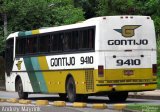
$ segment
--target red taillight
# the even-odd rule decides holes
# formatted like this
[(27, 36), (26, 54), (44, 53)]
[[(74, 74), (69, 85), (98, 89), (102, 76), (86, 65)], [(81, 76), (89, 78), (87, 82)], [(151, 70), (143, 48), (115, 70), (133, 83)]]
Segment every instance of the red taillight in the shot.
[(152, 67), (152, 72), (155, 77), (157, 73), (157, 64), (153, 64)]
[(99, 77), (103, 77), (104, 75), (104, 67), (101, 65), (99, 65), (98, 68), (98, 75)]

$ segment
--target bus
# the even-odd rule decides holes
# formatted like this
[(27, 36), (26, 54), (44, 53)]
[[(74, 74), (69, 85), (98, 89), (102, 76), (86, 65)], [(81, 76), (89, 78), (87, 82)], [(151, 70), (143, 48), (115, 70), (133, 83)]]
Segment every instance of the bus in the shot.
[(69, 102), (83, 101), (92, 95), (102, 95), (108, 96), (109, 100), (114, 101), (126, 101), (129, 92), (137, 92), (142, 91), (155, 90), (157, 86), (156, 78), (157, 66), (156, 41), (154, 24), (152, 19), (148, 16), (137, 16), (128, 15), (124, 16), (107, 16), (91, 18), (85, 21), (74, 24), (55, 27), (42, 28), (36, 30), (15, 32), (9, 35), (6, 41), (6, 71), (5, 75), (6, 83), (6, 91), (14, 91), (18, 92), (19, 98), (25, 99), (30, 94), (42, 93), (43, 94), (59, 94), (60, 98), (64, 99), (68, 98)]

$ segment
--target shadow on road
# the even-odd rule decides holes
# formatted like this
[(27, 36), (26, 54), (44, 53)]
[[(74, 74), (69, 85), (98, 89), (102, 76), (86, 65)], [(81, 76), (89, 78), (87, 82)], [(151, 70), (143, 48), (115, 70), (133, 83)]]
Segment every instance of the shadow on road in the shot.
[[(128, 101), (122, 102), (113, 102), (109, 101), (108, 97), (103, 97), (97, 96), (99, 97), (93, 96), (91, 97), (89, 97), (87, 101), (84, 102), (91, 104), (94, 103), (104, 103), (108, 104), (123, 103), (127, 104), (134, 103), (146, 103), (151, 101), (144, 101), (142, 98), (142, 100), (128, 99), (126, 100)], [(51, 96), (47, 97), (30, 97), (27, 99), (34, 100), (47, 100), (51, 102), (56, 101), (64, 101), (69, 102), (68, 99), (64, 100), (58, 97), (59, 96), (55, 97), (49, 97)]]

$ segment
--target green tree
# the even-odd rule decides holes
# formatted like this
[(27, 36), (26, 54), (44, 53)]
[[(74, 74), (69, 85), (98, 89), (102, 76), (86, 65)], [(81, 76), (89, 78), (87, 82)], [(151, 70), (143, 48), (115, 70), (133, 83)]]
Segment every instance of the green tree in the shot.
[(157, 34), (160, 34), (160, 6), (159, 8), (160, 4), (160, 1), (158, 0), (99, 0), (98, 3), (98, 7), (96, 11), (97, 15), (97, 16), (112, 15), (142, 15), (151, 16), (155, 23), (156, 31)]
[(1, 50), (3, 45), (4, 47), (4, 30), (3, 32), (4, 26), (4, 13), (7, 17), (5, 21), (8, 23), (6, 28), (8, 28), (8, 30), (7, 30), (9, 33), (19, 31), (37, 29), (43, 27), (57, 26), (60, 25), (75, 23), (79, 21), (83, 21), (84, 19), (84, 13), (82, 9), (80, 8), (75, 8), (74, 5), (73, 0), (15, 0), (17, 1), (9, 0), (0, 0), (0, 13), (2, 16), (1, 15), (0, 26), (0, 48)]
[(8, 25), (9, 23), (9, 30), (13, 32), (17, 31), (28, 30), (35, 29), (46, 26), (50, 26), (51, 21), (50, 14), (51, 13), (49, 7), (48, 8), (48, 3), (44, 0), (17, 0), (15, 1), (14, 1), (11, 7), (11, 10), (9, 10), (10, 17), (9, 18)]
[(83, 9), (85, 13), (84, 15), (86, 19), (91, 18), (96, 16), (96, 12), (97, 8), (98, 0), (74, 0), (74, 5), (75, 7), (79, 7)]
[(53, 26), (56, 25), (69, 24), (84, 20), (83, 13), (84, 15), (84, 13), (81, 8), (75, 8), (73, 5), (73, 1), (71, 0), (15, 0), (17, 1), (8, 0), (10, 4), (5, 6), (8, 8), (4, 8), (9, 10), (7, 10), (8, 16), (8, 29), (13, 32), (23, 30), (37, 29), (37, 28)]
[(52, 22), (53, 25), (59, 25), (57, 26), (62, 25), (76, 23), (76, 22), (83, 21), (84, 19), (84, 13), (82, 9), (83, 8), (75, 8), (74, 5), (73, 0), (50, 0), (50, 7), (52, 12), (51, 16), (53, 17), (51, 17), (53, 21)]

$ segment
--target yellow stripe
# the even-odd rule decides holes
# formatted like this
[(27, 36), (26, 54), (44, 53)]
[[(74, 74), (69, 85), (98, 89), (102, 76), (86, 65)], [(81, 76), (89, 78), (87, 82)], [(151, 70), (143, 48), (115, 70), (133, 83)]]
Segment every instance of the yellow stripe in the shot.
[(32, 34), (39, 34), (39, 30), (32, 30)]
[(61, 71), (46, 71), (46, 70), (50, 70), (49, 69), (46, 58), (45, 56), (40, 56), (42, 57), (38, 57), (39, 65), (40, 63), (41, 70), (45, 70), (45, 71), (42, 72), (44, 79), (46, 83), (47, 89), (48, 87), (48, 92), (51, 93), (55, 93), (60, 92), (64, 93), (65, 91), (65, 82), (66, 74), (68, 73), (64, 72), (63, 71), (63, 75)]
[(42, 57), (38, 57), (39, 65), (40, 63), (41, 70), (49, 70), (49, 69), (46, 58), (45, 56), (40, 56)]
[[(106, 68), (105, 72), (106, 76), (105, 74), (105, 80), (117, 80), (132, 79), (151, 79), (156, 77), (152, 75), (152, 69), (150, 68), (129, 68), (131, 69), (111, 69), (107, 70)], [(129, 75), (129, 76), (124, 74), (124, 71), (127, 70), (133, 70), (133, 75)]]
[[(42, 57), (38, 57), (38, 59), (41, 70), (49, 70), (49, 69), (46, 58), (45, 56), (40, 56)], [(49, 76), (51, 76), (50, 72), (42, 72), (42, 74), (44, 78), (44, 80), (48, 89), (48, 92), (51, 92), (51, 88), (49, 83), (47, 83), (51, 80), (49, 79), (53, 79)]]

